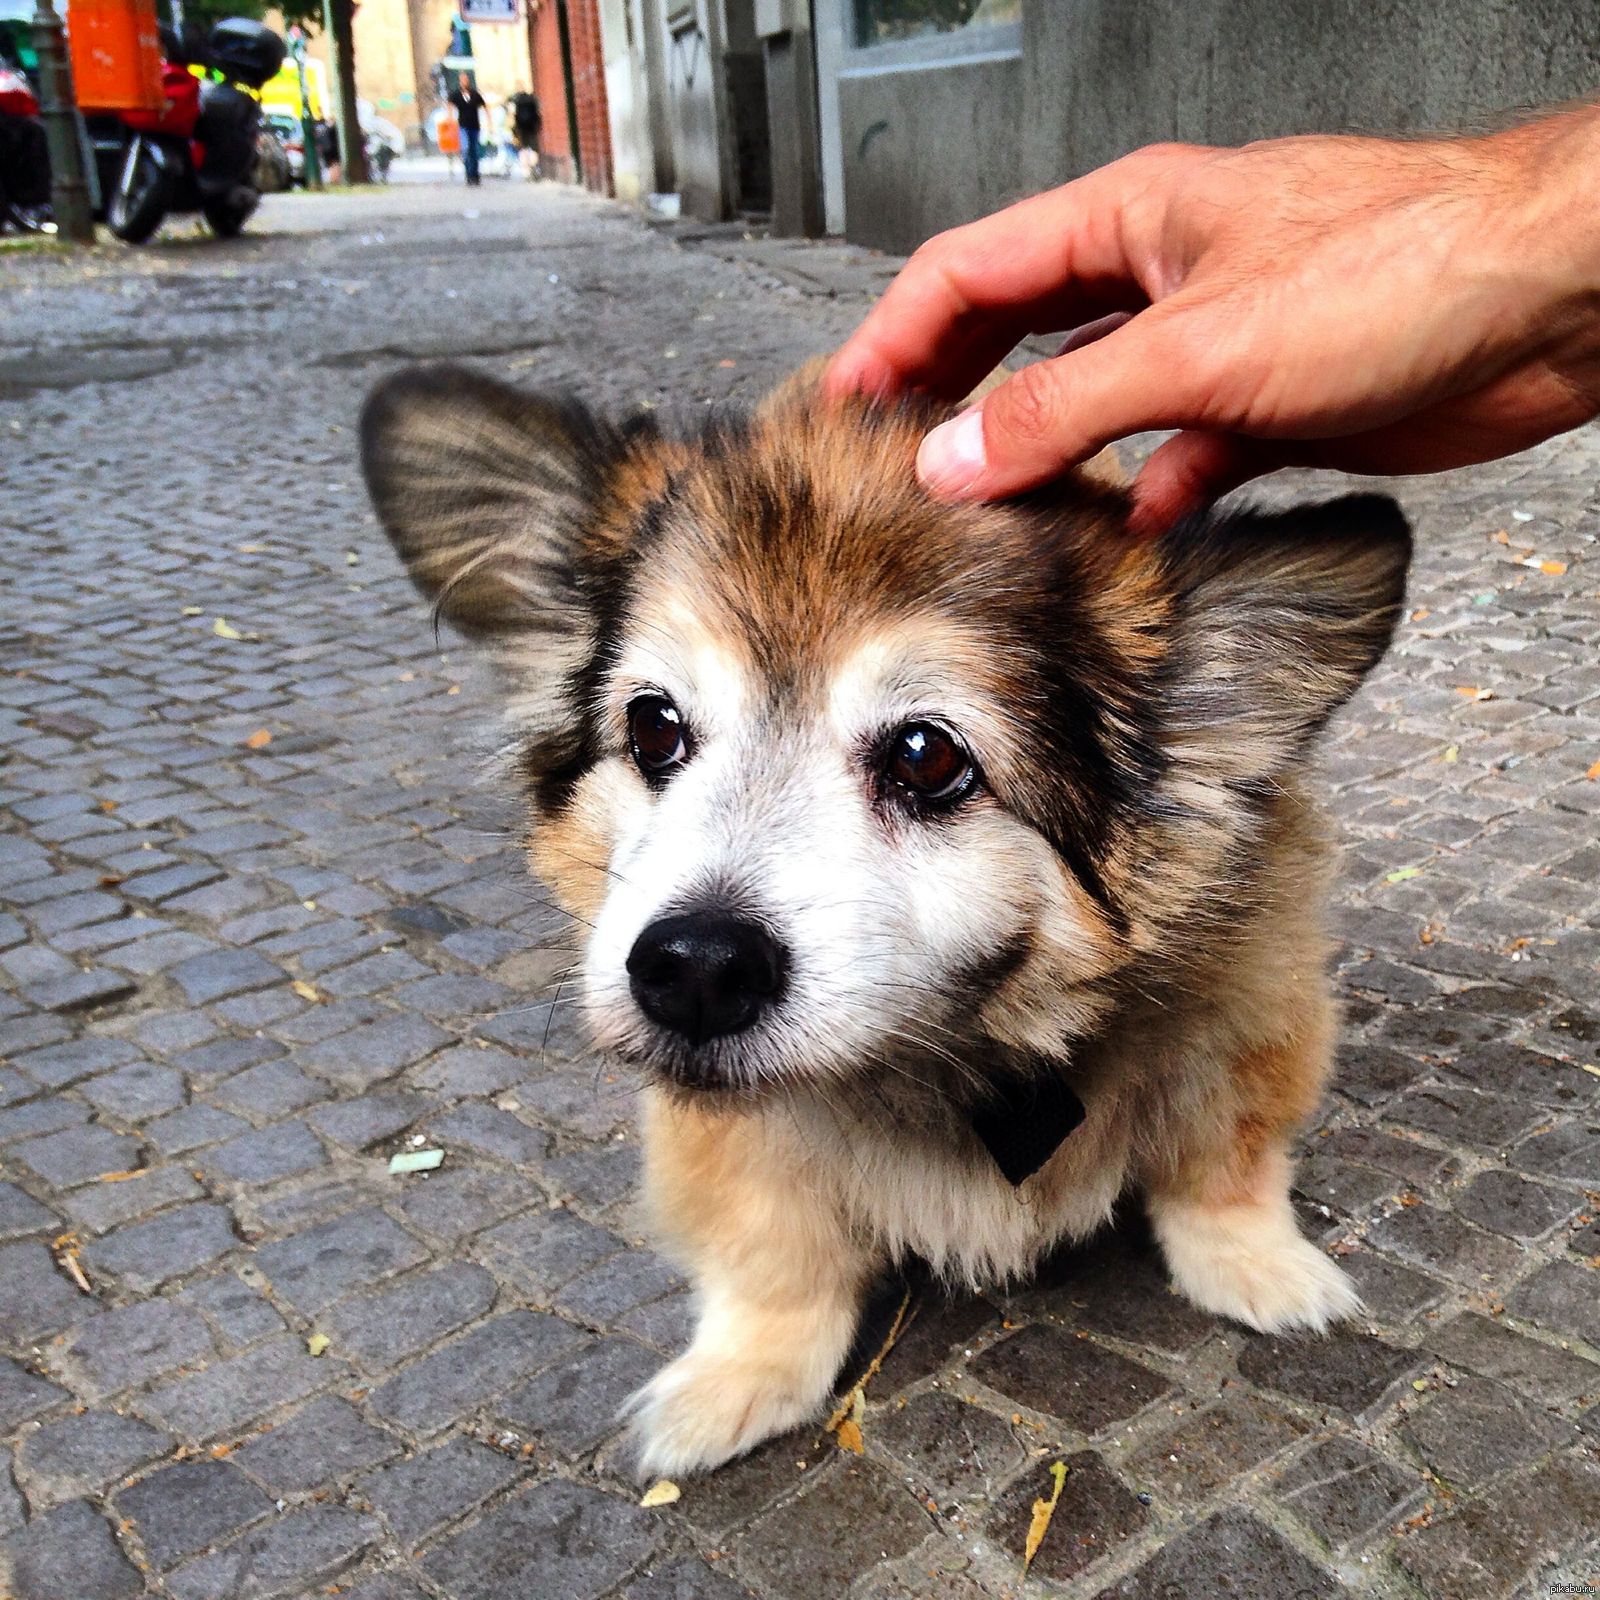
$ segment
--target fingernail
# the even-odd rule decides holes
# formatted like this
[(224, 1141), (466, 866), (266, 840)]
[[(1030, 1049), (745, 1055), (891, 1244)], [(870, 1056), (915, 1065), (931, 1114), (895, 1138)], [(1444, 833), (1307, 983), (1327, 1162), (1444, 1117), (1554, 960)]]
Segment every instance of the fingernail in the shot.
[(959, 494), (971, 486), (987, 467), (981, 409), (973, 408), (932, 430), (923, 440), (917, 456), (917, 474), (928, 488), (943, 494)]

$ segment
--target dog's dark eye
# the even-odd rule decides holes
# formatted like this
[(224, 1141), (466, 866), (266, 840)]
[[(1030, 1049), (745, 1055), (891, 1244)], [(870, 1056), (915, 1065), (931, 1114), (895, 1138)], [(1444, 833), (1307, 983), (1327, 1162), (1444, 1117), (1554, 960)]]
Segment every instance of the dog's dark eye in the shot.
[(630, 749), (636, 764), (647, 778), (663, 777), (686, 760), (689, 754), (685, 728), (679, 710), (664, 696), (650, 695), (635, 700), (628, 707), (627, 720)]
[(900, 728), (889, 741), (885, 771), (891, 780), (923, 800), (947, 803), (964, 796), (975, 782), (976, 771), (972, 758), (954, 735), (936, 724), (925, 722), (912, 722)]

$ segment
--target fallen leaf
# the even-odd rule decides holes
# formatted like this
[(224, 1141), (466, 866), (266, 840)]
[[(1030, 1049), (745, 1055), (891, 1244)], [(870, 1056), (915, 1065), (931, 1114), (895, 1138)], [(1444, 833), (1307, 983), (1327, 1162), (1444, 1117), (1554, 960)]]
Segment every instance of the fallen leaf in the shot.
[(352, 549), (346, 551), (345, 559), (347, 566), (354, 566), (359, 564), (360, 557), (357, 551)]
[(441, 1166), (445, 1156), (445, 1151), (439, 1147), (397, 1153), (390, 1158), (387, 1171), (392, 1175), (401, 1175), (435, 1170)]
[(1493, 541), (1500, 545), (1505, 546), (1509, 546), (1509, 536), (1506, 530), (1502, 529), (1495, 532), (1491, 537)]
[(57, 1265), (83, 1294), (93, 1295), (93, 1287), (86, 1275), (79, 1260), (81, 1245), (76, 1235), (69, 1232), (57, 1237), (51, 1244), (50, 1248)]
[(203, 614), (203, 608), (199, 606), (186, 606), (181, 609), (181, 614), (185, 616), (195, 616)]
[(1392, 884), (1408, 881), (1421, 875), (1423, 869), (1416, 866), (1408, 866), (1386, 874), (1385, 881)]
[(718, 367), (724, 369), (734, 368), (736, 365), (736, 360), (724, 358), (717, 363)]
[(1064, 1462), (1057, 1461), (1049, 1468), (1053, 1481), (1053, 1489), (1048, 1499), (1037, 1499), (1033, 1502), (1030, 1522), (1024, 1545), (1023, 1570), (1026, 1574), (1048, 1532), (1052, 1519), (1061, 1496), (1069, 1469)]
[(859, 1424), (853, 1419), (847, 1417), (838, 1427), (835, 1435), (838, 1446), (842, 1449), (859, 1456), (864, 1455), (864, 1438)]
[(825, 1431), (837, 1434), (848, 1419), (854, 1421), (858, 1432), (864, 1412), (865, 1391), (868, 1384), (877, 1373), (912, 1319), (907, 1313), (911, 1308), (912, 1295), (909, 1287), (904, 1293), (892, 1324), (884, 1341), (861, 1377), (839, 1403), (825, 1426)]
[(101, 887), (115, 888), (127, 880), (124, 874), (108, 873), (100, 876), (99, 883)]
[(1593, 781), (1600, 780), (1600, 760), (1598, 760), (1589, 767), (1586, 773), (1586, 779)]
[(102, 812), (109, 813), (115, 812), (118, 808), (118, 802), (110, 799), (101, 799), (98, 803), (99, 808)]
[(97, 1181), (104, 1183), (112, 1183), (125, 1181), (144, 1175), (143, 1169), (118, 1171), (101, 1175)]
[(1554, 560), (1547, 560), (1539, 563), (1539, 569), (1543, 574), (1555, 576), (1564, 575), (1568, 570), (1567, 563)]
[(459, 684), (452, 684), (445, 691), (447, 695), (452, 696), (459, 695), (461, 691)]
[(1455, 693), (1476, 702), (1488, 701), (1494, 698), (1494, 692), (1490, 689), (1473, 686), (1455, 686)]
[(1584, 1062), (1579, 1064), (1583, 1071), (1600, 1078), (1600, 1067), (1592, 1063)]
[(1426, 620), (1431, 614), (1431, 608), (1425, 606), (1416, 609), (1411, 614), (1411, 621), (1417, 621)]
[(253, 543), (240, 544), (236, 547), (239, 553), (250, 554), (260, 553), (264, 547), (259, 544)]
[(307, 1338), (306, 1345), (308, 1353), (314, 1358), (322, 1356), (331, 1345), (331, 1338), (323, 1333), (316, 1333)]
[(302, 998), (310, 1002), (317, 1003), (321, 1001), (322, 997), (320, 993), (313, 985), (306, 981), (296, 979), (291, 984), (292, 990)]
[(660, 1479), (646, 1490), (639, 1503), (642, 1508), (653, 1508), (673, 1504), (681, 1498), (682, 1490), (678, 1484), (668, 1479)]
[(1444, 753), (1442, 758), (1445, 763), (1452, 764), (1456, 763), (1459, 758), (1459, 746), (1455, 745), (1450, 745)]
[(218, 617), (214, 620), (212, 631), (215, 636), (228, 640), (237, 641), (242, 639), (243, 635), (229, 624), (224, 618)]
[(272, 736), (268, 729), (260, 729), (253, 733), (245, 739), (244, 743), (247, 748), (254, 750), (263, 748), (271, 742)]

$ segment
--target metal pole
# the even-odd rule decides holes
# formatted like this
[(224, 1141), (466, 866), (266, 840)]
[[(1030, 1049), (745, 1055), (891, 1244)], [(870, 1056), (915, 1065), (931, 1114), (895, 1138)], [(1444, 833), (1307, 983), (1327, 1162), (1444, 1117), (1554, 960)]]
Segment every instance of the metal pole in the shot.
[(183, 37), (185, 18), (182, 0), (169, 0), (171, 23), (174, 32), (181, 41)]
[(306, 69), (305, 35), (299, 27), (290, 29), (291, 51), (296, 64), (301, 111), (301, 123), (303, 147), (303, 178), (305, 187), (319, 189), (323, 187), (320, 156), (317, 140), (316, 120), (312, 113)]
[(95, 232), (89, 188), (86, 180), (74, 90), (63, 25), (50, 0), (38, 0), (38, 10), (32, 21), (33, 44), (37, 54), (41, 93), (41, 117), (46, 130), (51, 168), (52, 207), (59, 239), (82, 244), (94, 244)]

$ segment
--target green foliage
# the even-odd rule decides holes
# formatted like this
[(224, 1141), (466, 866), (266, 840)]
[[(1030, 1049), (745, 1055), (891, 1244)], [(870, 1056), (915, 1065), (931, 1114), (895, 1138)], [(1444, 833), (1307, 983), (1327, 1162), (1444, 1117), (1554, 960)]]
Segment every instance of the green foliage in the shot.
[[(218, 22), (231, 17), (243, 17), (263, 21), (270, 9), (282, 13), (285, 26), (297, 23), (309, 31), (318, 31), (322, 23), (322, 0), (234, 0), (183, 0), (182, 7), (186, 28), (196, 28), (202, 33), (207, 32)], [(167, 0), (160, 0), (158, 7), (163, 22), (171, 20)]]

